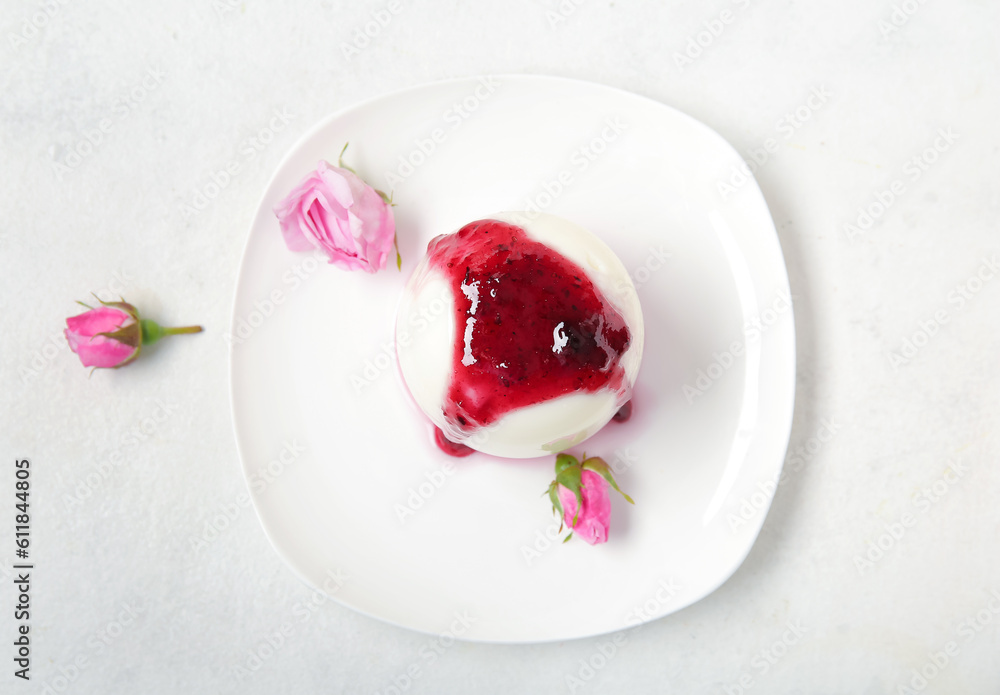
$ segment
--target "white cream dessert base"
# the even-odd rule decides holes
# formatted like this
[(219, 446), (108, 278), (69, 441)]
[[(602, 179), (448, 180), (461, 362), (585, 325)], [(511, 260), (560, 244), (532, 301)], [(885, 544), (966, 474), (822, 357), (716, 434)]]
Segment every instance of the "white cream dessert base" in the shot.
[(577, 392), (512, 411), (488, 427), (469, 433), (458, 431), (445, 420), (443, 409), (453, 371), (453, 359), (456, 336), (454, 296), (447, 276), (429, 265), (429, 256), (424, 257), (406, 286), (397, 311), (396, 336), (397, 354), (403, 379), (417, 405), (449, 439), (485, 453), (510, 458), (530, 458), (554, 453), (579, 444), (602, 428), (628, 399), (640, 367), (644, 334), (643, 320), (637, 293), (628, 272), (613, 251), (595, 235), (565, 219), (542, 213), (504, 212), (480, 218), (498, 220), (521, 227), (531, 239), (547, 246), (584, 269), (593, 285), (623, 317), (631, 334), (630, 347), (619, 357), (627, 386), (622, 393), (607, 388), (596, 392)]

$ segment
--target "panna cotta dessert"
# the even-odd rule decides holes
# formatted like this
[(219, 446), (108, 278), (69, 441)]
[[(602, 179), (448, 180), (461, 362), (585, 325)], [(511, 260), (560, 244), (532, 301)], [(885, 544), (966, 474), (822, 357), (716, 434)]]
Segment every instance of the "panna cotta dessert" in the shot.
[(630, 276), (613, 251), (596, 236), (565, 219), (548, 214), (504, 212), (465, 225), (455, 232), (434, 238), (403, 292), (396, 320), (396, 346), (402, 378), (417, 405), (435, 426), (439, 446), (457, 456), (472, 449), (501, 457), (524, 458), (553, 454), (583, 442), (621, 412), (620, 419), (626, 418), (642, 355), (644, 332), (640, 303)]

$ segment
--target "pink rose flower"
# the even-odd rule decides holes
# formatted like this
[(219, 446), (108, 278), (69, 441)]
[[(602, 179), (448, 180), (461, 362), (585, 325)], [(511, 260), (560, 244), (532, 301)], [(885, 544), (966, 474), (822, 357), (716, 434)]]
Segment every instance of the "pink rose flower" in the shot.
[(141, 329), (136, 316), (130, 312), (114, 306), (100, 306), (79, 315), (67, 318), (65, 333), (70, 349), (78, 355), (83, 365), (87, 367), (110, 368), (118, 368), (134, 360), (140, 351)]
[(325, 161), (320, 161), (316, 170), (311, 173), (274, 208), (287, 247), (293, 251), (307, 251), (317, 247), (327, 255), (331, 264), (346, 270), (362, 270), (372, 273), (383, 268), (395, 242), (395, 224), (390, 202), (385, 195), (368, 185), (348, 167), (331, 165)]
[(104, 302), (100, 299), (102, 305), (94, 309), (87, 305), (88, 311), (66, 319), (67, 327), (64, 332), (71, 350), (77, 354), (84, 366), (98, 368), (117, 368), (127, 365), (137, 358), (143, 345), (152, 343), (164, 336), (185, 333), (194, 333), (203, 330), (199, 325), (177, 328), (164, 328), (149, 319), (141, 319), (135, 307), (123, 301), (115, 302)]
[(548, 492), (553, 505), (553, 511), (559, 514), (562, 524), (570, 529), (571, 533), (564, 541), (568, 541), (576, 531), (587, 543), (594, 545), (606, 542), (608, 538), (611, 508), (608, 488), (613, 486), (629, 503), (633, 503), (632, 499), (619, 489), (609, 468), (603, 460), (597, 457), (585, 458), (581, 464), (573, 455), (559, 454), (556, 460), (556, 480), (550, 484)]
[(598, 474), (590, 470), (582, 470), (580, 491), (582, 495), (582, 506), (578, 507), (575, 493), (563, 485), (559, 485), (559, 497), (563, 507), (563, 523), (585, 541), (592, 545), (607, 542), (611, 508), (607, 482)]

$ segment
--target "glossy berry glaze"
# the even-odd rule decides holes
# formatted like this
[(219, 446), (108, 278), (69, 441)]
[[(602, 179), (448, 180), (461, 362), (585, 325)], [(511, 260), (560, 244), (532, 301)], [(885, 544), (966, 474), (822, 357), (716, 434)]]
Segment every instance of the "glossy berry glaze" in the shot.
[(434, 434), (435, 444), (445, 453), (451, 456), (458, 457), (465, 457), (471, 455), (475, 450), (463, 444), (454, 442), (448, 439), (439, 427), (434, 427)]
[(574, 392), (594, 392), (607, 388), (620, 391), (626, 378), (619, 361), (632, 339), (623, 316), (609, 304), (580, 267), (552, 249), (531, 239), (520, 227), (496, 220), (480, 220), (466, 225), (454, 234), (438, 237), (429, 244), (430, 263), (447, 277), (455, 298), (455, 343), (452, 362), (453, 371), (443, 407), (446, 420), (455, 430), (467, 433), (495, 422), (509, 412)]

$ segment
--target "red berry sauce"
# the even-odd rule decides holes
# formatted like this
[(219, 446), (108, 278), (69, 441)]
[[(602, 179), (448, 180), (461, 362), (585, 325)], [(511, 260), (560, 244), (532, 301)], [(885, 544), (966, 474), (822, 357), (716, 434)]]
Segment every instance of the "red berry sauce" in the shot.
[(575, 392), (595, 392), (605, 388), (621, 390), (626, 379), (619, 358), (630, 346), (631, 336), (623, 316), (603, 297), (582, 268), (552, 249), (531, 239), (522, 228), (496, 220), (480, 220), (466, 225), (454, 234), (437, 237), (429, 245), (430, 263), (448, 277), (455, 299), (455, 340), (452, 376), (443, 410), (446, 419), (457, 431), (468, 432), (495, 422), (513, 410)]
[(451, 456), (458, 457), (465, 457), (474, 453), (474, 449), (463, 444), (454, 442), (446, 438), (442, 430), (438, 427), (434, 427), (434, 437), (436, 445), (445, 453)]
[(616, 422), (622, 423), (628, 421), (631, 417), (633, 408), (631, 400), (622, 405), (621, 407), (612, 418)]

